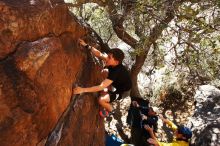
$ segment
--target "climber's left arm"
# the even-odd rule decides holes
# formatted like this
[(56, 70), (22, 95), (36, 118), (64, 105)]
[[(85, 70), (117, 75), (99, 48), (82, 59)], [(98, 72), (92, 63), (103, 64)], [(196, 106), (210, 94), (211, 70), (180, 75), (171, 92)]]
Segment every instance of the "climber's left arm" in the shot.
[(108, 79), (104, 79), (106, 80), (102, 81), (100, 85), (89, 87), (85, 88), (81, 87), (77, 87), (73, 89), (74, 94), (79, 94), (89, 92), (96, 92), (104, 90), (104, 88), (106, 88), (111, 85), (113, 81)]

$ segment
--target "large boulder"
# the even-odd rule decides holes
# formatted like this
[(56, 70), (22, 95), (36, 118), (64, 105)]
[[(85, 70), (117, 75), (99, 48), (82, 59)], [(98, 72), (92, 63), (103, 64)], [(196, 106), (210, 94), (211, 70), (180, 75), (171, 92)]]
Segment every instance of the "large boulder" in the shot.
[(212, 86), (208, 85), (202, 85), (204, 86), (200, 86), (196, 93), (195, 97), (196, 103), (196, 107), (195, 112), (192, 118), (190, 120), (188, 125), (192, 127), (193, 135), (192, 141), (193, 145), (198, 146), (215, 146), (220, 145), (219, 136), (220, 138), (220, 115), (219, 117), (220, 109), (220, 90)]
[(91, 56), (90, 52), (80, 47), (77, 42), (78, 38), (85, 36), (88, 30), (69, 12), (68, 8), (62, 0), (52, 0), (48, 1), (44, 0), (1, 0), (0, 4), (0, 98), (0, 146), (7, 146), (59, 145), (70, 146), (100, 146), (104, 145), (104, 132), (103, 121), (98, 114), (97, 94), (84, 94), (76, 96), (72, 96), (72, 88), (76, 85), (85, 86), (85, 87), (99, 84), (102, 79), (100, 73), (101, 68), (99, 62)]

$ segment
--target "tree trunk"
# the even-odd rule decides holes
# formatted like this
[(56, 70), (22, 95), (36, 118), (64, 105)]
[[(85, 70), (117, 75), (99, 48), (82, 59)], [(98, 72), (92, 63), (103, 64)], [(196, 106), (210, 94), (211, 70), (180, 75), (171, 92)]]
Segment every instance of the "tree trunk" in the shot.
[(145, 60), (147, 56), (147, 54), (145, 54), (138, 56), (137, 54), (136, 59), (136, 60), (134, 65), (132, 66), (131, 71), (132, 87), (131, 93), (131, 97), (141, 97), (140, 93), (138, 89), (138, 85), (137, 78), (138, 80), (138, 75), (141, 69), (144, 64)]

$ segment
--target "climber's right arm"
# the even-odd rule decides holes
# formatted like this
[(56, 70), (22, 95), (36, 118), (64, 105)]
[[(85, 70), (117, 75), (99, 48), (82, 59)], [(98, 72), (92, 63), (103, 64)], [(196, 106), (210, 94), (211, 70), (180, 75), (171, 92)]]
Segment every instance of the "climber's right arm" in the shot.
[(88, 47), (91, 47), (91, 52), (97, 57), (105, 61), (107, 60), (108, 56), (106, 53), (103, 53), (98, 50), (95, 48), (91, 46)]
[(107, 54), (101, 52), (94, 47), (90, 46), (87, 44), (86, 44), (84, 40), (80, 39), (79, 38), (79, 43), (84, 47), (91, 51), (95, 56), (105, 61), (107, 60), (108, 56)]

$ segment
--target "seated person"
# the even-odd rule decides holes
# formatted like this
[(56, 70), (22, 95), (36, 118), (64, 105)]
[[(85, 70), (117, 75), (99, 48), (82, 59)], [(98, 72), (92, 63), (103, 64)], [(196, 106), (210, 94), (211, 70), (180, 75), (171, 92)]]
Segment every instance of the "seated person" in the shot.
[(173, 123), (167, 119), (166, 119), (161, 115), (159, 115), (163, 122), (167, 124), (167, 125), (171, 127), (171, 128), (175, 133), (175, 140), (174, 138), (173, 142), (169, 143), (159, 142), (156, 137), (154, 133), (152, 128), (148, 126), (146, 126), (146, 131), (147, 129), (150, 134), (152, 138), (149, 138), (147, 141), (150, 143), (155, 145), (156, 146), (189, 146), (189, 141), (192, 136), (192, 133), (190, 129), (182, 125), (181, 126), (177, 126)]

